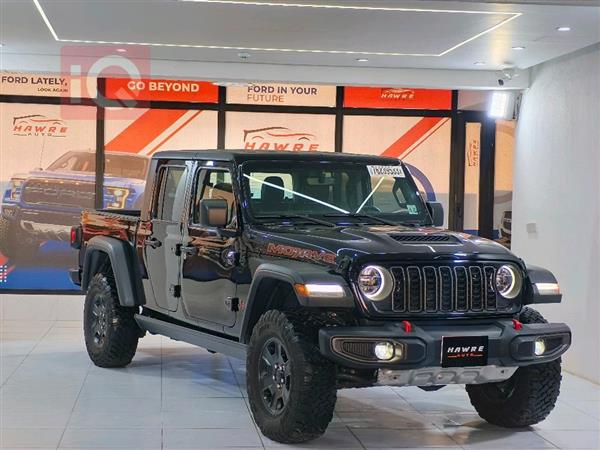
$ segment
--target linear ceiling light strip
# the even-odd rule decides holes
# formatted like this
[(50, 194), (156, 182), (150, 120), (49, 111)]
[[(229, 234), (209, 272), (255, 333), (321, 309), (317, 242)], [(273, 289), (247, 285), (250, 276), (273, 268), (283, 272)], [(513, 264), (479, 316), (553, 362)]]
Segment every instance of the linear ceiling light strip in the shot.
[(469, 14), (511, 15), (516, 13), (501, 11), (485, 11), (463, 10), (432, 9), (418, 8), (389, 7), (369, 6), (336, 5), (320, 4), (292, 3), (269, 2), (230, 0), (177, 0), (181, 2), (215, 4), (248, 6), (269, 7), (283, 7), (304, 8), (327, 9), (352, 10), (361, 11), (387, 11), (410, 12), (433, 12), (438, 13)]
[(193, 48), (220, 50), (253, 51), (290, 53), (333, 54), (349, 55), (390, 56), (433, 57), (440, 57), (500, 27), (522, 15), (522, 13), (479, 11), (428, 10), (420, 9), (396, 8), (365, 7), (361, 6), (325, 5), (251, 2), (215, 0), (179, 0), (187, 2), (208, 3), (241, 4), (257, 6), (283, 6), (364, 10), (377, 10), (413, 12), (463, 13), (482, 14), (511, 15), (497, 24), (465, 40), (438, 54), (428, 53), (377, 52), (365, 51), (343, 50), (311, 49), (271, 48), (235, 46), (228, 46), (193, 44), (138, 42), (74, 39), (63, 39), (59, 38), (38, 0), (32, 0), (55, 40), (59, 42), (87, 44), (122, 45), (158, 47)]

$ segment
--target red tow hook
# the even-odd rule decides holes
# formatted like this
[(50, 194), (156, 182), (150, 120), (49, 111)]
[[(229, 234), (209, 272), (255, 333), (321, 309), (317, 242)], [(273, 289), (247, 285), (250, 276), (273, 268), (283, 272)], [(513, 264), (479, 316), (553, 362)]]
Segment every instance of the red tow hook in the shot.
[(522, 328), (522, 323), (516, 319), (512, 319), (514, 329), (517, 331), (521, 330)]
[(405, 320), (401, 322), (403, 323), (402, 324), (405, 332), (408, 333), (412, 332), (412, 325), (409, 321)]

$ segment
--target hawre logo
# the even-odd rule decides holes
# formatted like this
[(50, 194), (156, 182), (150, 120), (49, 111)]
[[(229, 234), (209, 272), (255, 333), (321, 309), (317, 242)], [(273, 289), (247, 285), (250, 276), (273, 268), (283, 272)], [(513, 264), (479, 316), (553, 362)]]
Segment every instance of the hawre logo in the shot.
[(446, 351), (448, 358), (460, 358), (471, 357), (480, 358), (484, 356), (484, 350), (485, 346), (481, 345), (479, 346), (465, 346), (449, 347)]
[(480, 143), (479, 139), (470, 139), (468, 146), (467, 157), (468, 167), (479, 167), (480, 147)]
[(301, 151), (305, 150), (312, 151), (317, 151), (320, 144), (313, 141), (317, 138), (314, 134), (303, 132), (293, 132), (290, 128), (276, 126), (249, 130), (244, 130), (244, 148), (250, 150), (284, 150)]
[(306, 259), (314, 261), (321, 261), (330, 264), (335, 264), (336, 256), (334, 253), (307, 249), (279, 244), (269, 243), (266, 248), (266, 252), (272, 255), (277, 256), (286, 257), (294, 259)]
[(410, 89), (398, 88), (382, 88), (381, 91), (381, 99), (398, 100), (413, 100), (415, 97), (415, 91)]
[(65, 137), (68, 131), (68, 127), (62, 119), (49, 118), (43, 115), (36, 114), (24, 116), (13, 117), (12, 127), (13, 125), (12, 133), (16, 136), (36, 136), (59, 137)]

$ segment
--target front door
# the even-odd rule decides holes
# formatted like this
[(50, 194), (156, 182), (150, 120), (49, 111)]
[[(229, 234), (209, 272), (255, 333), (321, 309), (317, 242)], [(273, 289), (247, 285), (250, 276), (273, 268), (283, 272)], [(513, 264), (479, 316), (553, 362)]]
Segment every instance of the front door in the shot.
[(146, 262), (153, 291), (158, 306), (169, 311), (177, 311), (181, 291), (180, 280), (181, 257), (180, 247), (182, 240), (182, 225), (181, 218), (185, 201), (186, 184), (187, 178), (186, 174), (188, 169), (185, 165), (165, 165), (160, 168), (158, 176), (158, 183), (159, 189), (156, 200), (152, 221), (151, 233), (144, 242)]
[[(229, 168), (200, 168), (196, 172), (191, 198), (190, 213), (183, 232), (182, 263), (182, 300), (187, 314), (193, 318), (227, 327), (234, 326), (236, 319), (237, 305), (235, 275), (237, 267), (236, 237), (237, 217), (231, 173)], [(228, 225), (221, 230), (200, 224), (199, 204), (202, 199), (223, 199), (227, 201), (228, 209)]]

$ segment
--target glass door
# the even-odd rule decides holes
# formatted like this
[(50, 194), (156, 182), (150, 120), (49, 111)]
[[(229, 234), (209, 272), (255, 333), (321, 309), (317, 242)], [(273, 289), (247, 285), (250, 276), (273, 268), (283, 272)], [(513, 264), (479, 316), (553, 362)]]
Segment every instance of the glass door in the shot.
[(495, 141), (496, 125), (494, 120), (487, 117), (486, 113), (470, 111), (461, 111), (458, 116), (454, 131), (452, 174), (454, 179), (451, 183), (453, 206), (451, 213), (450, 224), (452, 229), (488, 238), (494, 238), (494, 187)]

